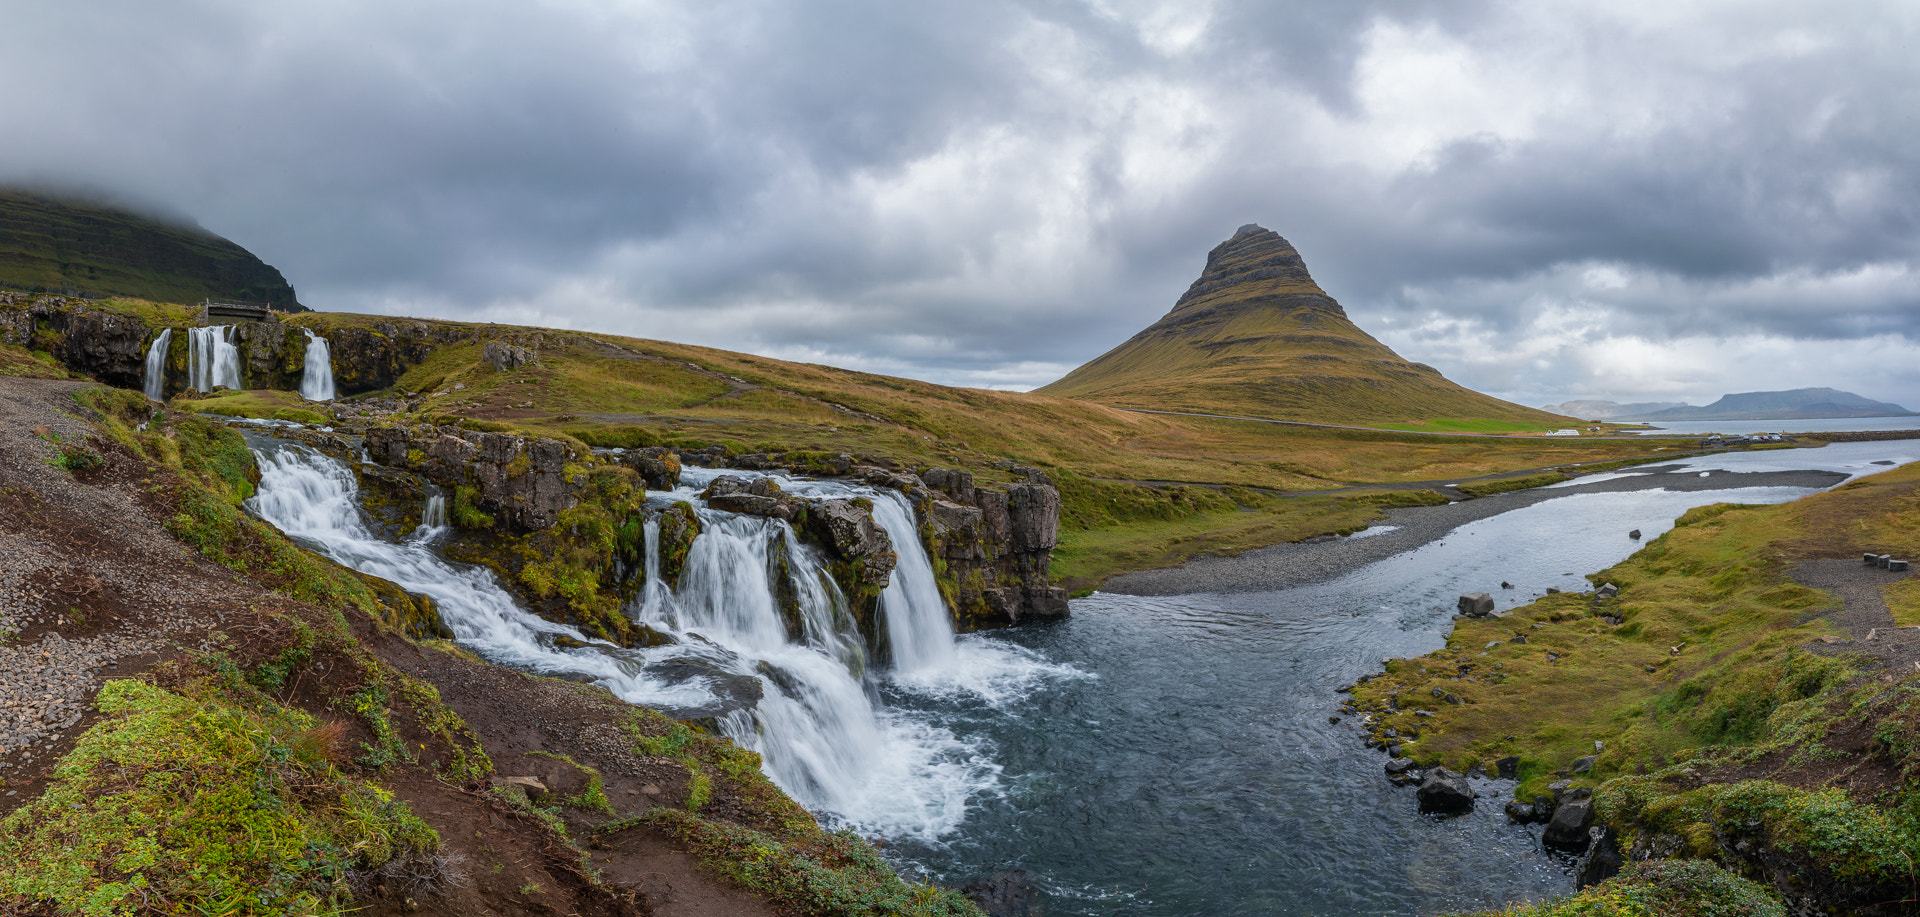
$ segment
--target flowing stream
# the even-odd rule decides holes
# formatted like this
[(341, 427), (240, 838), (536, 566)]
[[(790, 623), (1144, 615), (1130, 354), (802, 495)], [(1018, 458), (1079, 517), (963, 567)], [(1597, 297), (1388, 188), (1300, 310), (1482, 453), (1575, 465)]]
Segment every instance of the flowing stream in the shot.
[(171, 337), (172, 328), (163, 328), (149, 349), (145, 364), (144, 389), (147, 398), (154, 401), (165, 401), (165, 374), (167, 351)]
[(303, 375), (299, 390), (301, 397), (309, 401), (331, 401), (335, 396), (334, 378), (330, 362), (330, 349), (326, 339), (310, 330), (302, 329), (309, 338), (303, 360)]
[[(877, 519), (902, 549), (893, 582), (882, 594), (881, 608), (904, 668), (882, 672), (871, 667), (845, 601), (818, 557), (783, 521), (708, 510), (696, 494), (715, 474), (687, 468), (681, 490), (649, 496), (656, 510), (677, 499), (695, 503), (704, 530), (692, 545), (677, 589), (668, 589), (657, 573), (658, 519), (647, 521), (647, 586), (631, 614), (677, 639), (675, 645), (643, 649), (620, 648), (522, 610), (486, 569), (446, 561), (434, 545), (448, 536), (442, 497), (430, 496), (421, 528), (398, 540), (384, 539), (368, 526), (357, 502), (353, 469), (310, 448), (254, 436), (262, 478), (249, 510), (306, 545), (343, 564), (433, 597), (458, 640), (490, 660), (543, 673), (586, 677), (630, 701), (662, 708), (681, 716), (715, 716), (733, 740), (762, 754), (767, 774), (808, 808), (866, 832), (936, 842), (959, 827), (972, 803), (1000, 792), (1001, 772), (981, 743), (964, 741), (915, 711), (882, 702), (883, 695), (927, 698), (970, 697), (985, 703), (1021, 696), (1039, 682), (1074, 674), (1014, 645), (977, 639), (956, 641), (904, 498), (893, 492), (826, 482), (786, 481), (793, 492), (874, 499)], [(802, 637), (790, 640), (775, 590), (792, 590), (804, 624)]]
[(188, 329), (189, 341), (189, 387), (202, 392), (212, 392), (217, 385), (237, 391), (244, 388), (240, 378), (240, 360), (237, 348), (233, 343), (235, 328), (231, 324)]
[[(703, 525), (677, 589), (667, 589), (656, 569), (658, 521), (647, 522), (647, 587), (630, 612), (683, 642), (649, 650), (555, 647), (555, 636), (585, 637), (520, 610), (486, 571), (444, 561), (433, 545), (446, 536), (443, 501), (431, 497), (426, 526), (397, 542), (372, 534), (354, 502), (352, 470), (305, 447), (256, 439), (263, 477), (253, 511), (329, 557), (435, 597), (459, 640), (492, 660), (534, 670), (590, 677), (625, 698), (687, 716), (752, 680), (762, 699), (719, 715), (727, 734), (763, 754), (767, 773), (797, 799), (832, 822), (886, 838), (888, 856), (907, 871), (954, 886), (1017, 867), (1037, 875), (1050, 915), (1420, 914), (1485, 907), (1572, 891), (1567, 861), (1541, 851), (1537, 827), (1508, 826), (1498, 804), (1511, 784), (1478, 779), (1482, 802), (1460, 818), (1420, 816), (1411, 789), (1391, 787), (1352, 722), (1330, 723), (1340, 704), (1332, 688), (1378, 669), (1381, 658), (1417, 655), (1443, 646), (1460, 593), (1488, 590), (1504, 610), (1553, 588), (1586, 589), (1583, 575), (1620, 561), (1642, 545), (1624, 534), (1634, 528), (1653, 539), (1688, 508), (1713, 502), (1780, 503), (1812, 492), (1806, 488), (1729, 486), (1727, 490), (1570, 493), (1457, 527), (1431, 543), (1310, 586), (1270, 592), (1138, 597), (1098, 593), (1073, 602), (1073, 617), (1052, 625), (954, 637), (906, 503), (893, 492), (826, 481), (779, 479), (791, 494), (870, 497), (901, 558), (883, 602), (893, 666), (876, 669), (821, 561), (781, 521), (711, 511), (696, 496), (719, 472), (687, 467), (680, 490), (648, 497), (654, 510), (680, 499), (694, 502)], [(1920, 457), (1920, 443), (1893, 442), (1710, 456), (1668, 472), (1674, 482), (1707, 472), (1818, 468), (1859, 475)], [(773, 589), (783, 575), (804, 618), (795, 639), (780, 619)]]

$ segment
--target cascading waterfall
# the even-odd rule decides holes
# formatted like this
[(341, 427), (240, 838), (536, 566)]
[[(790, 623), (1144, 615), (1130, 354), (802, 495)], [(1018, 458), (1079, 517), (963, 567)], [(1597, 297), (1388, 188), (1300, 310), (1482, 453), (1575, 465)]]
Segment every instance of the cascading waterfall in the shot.
[(217, 385), (236, 390), (245, 388), (241, 383), (239, 353), (233, 342), (235, 328), (231, 324), (189, 329), (189, 386), (202, 392), (212, 392)]
[(330, 350), (326, 339), (309, 330), (303, 329), (308, 337), (308, 343), (304, 356), (304, 370), (299, 392), (301, 397), (309, 401), (331, 401), (335, 396), (334, 381), (330, 363)]
[[(383, 541), (368, 529), (358, 507), (352, 469), (303, 445), (283, 444), (256, 451), (263, 476), (250, 510), (333, 560), (433, 597), (455, 638), (493, 661), (545, 673), (585, 676), (631, 702), (677, 710), (715, 709), (726, 735), (761, 754), (768, 776), (810, 809), (871, 832), (933, 840), (959, 826), (972, 799), (999, 787), (999, 768), (983, 752), (936, 723), (882, 703), (883, 674), (872, 672), (846, 600), (816, 553), (782, 520), (712, 511), (687, 487), (654, 499), (692, 501), (703, 523), (676, 588), (669, 589), (658, 572), (658, 518), (646, 521), (646, 586), (630, 612), (679, 640), (673, 645), (636, 650), (614, 646), (523, 611), (485, 569), (446, 562), (432, 546), (446, 531), (444, 497), (431, 495), (419, 528), (400, 543)], [(1024, 695), (1037, 679), (1073, 671), (1042, 662), (1031, 652), (1001, 644), (956, 644), (907, 504), (895, 493), (824, 482), (787, 482), (810, 492), (869, 496), (901, 554), (893, 582), (881, 597), (895, 656), (905, 666), (884, 678), (891, 690), (967, 691), (986, 699)], [(760, 680), (761, 698), (751, 706), (716, 704), (716, 679), (656, 676), (672, 666)], [(790, 596), (800, 633), (791, 638), (778, 595)], [(556, 646), (558, 635), (588, 645)], [(712, 475), (690, 468), (682, 480)]]
[(165, 364), (171, 336), (171, 328), (164, 328), (150, 347), (146, 360), (144, 383), (145, 394), (151, 401), (163, 401), (165, 397)]

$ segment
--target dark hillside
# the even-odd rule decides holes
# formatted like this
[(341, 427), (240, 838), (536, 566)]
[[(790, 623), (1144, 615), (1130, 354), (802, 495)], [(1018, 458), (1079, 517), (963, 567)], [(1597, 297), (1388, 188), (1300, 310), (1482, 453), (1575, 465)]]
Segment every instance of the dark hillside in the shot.
[(24, 290), (130, 297), (161, 302), (197, 303), (205, 298), (234, 299), (267, 303), (283, 311), (305, 311), (280, 272), (233, 242), (195, 226), (175, 225), (112, 206), (16, 188), (0, 188), (0, 285)]

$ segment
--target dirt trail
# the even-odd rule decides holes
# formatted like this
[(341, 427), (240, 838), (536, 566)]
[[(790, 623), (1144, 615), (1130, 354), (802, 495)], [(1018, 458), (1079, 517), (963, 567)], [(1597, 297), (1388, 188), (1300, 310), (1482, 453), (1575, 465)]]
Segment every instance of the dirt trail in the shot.
[[(296, 603), (201, 556), (169, 535), (164, 523), (174, 515), (167, 472), (116, 443), (97, 438), (72, 394), (88, 384), (0, 376), (0, 818), (39, 795), (54, 764), (100, 716), (90, 704), (106, 678), (153, 676), (160, 666), (224, 638), (238, 653)], [(666, 917), (773, 916), (767, 904), (702, 872), (695, 859), (648, 829), (631, 830), (589, 850), (589, 864), (543, 824), (507, 804), (484, 785), (449, 785), (423, 765), (361, 774), (385, 784), (440, 834), (448, 874), (437, 886), (378, 880), (355, 905), (362, 914), (650, 914)], [(568, 814), (569, 828), (584, 842), (591, 825), (685, 799), (685, 771), (676, 763), (639, 757), (620, 727), (632, 708), (600, 692), (421, 648), (355, 613), (356, 636), (391, 665), (435, 686), (449, 706), (468, 718), (501, 776), (543, 776), (563, 786), (581, 774), (540, 754), (563, 755), (603, 771), (616, 815)], [(276, 698), (330, 721), (343, 716), (312, 683), (327, 676), (316, 669), (297, 695)], [(85, 448), (102, 459), (98, 467), (74, 472), (56, 464), (64, 449)]]

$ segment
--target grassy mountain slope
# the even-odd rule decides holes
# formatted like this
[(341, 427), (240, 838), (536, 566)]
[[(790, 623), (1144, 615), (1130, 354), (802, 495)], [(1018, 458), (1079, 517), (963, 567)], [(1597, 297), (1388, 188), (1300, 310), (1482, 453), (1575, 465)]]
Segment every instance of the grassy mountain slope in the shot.
[(1352, 323), (1339, 305), (1315, 284), (1297, 251), (1276, 233), (1250, 224), (1210, 252), (1205, 271), (1165, 317), (1118, 347), (1037, 391), (1046, 394), (1145, 409), (1191, 411), (1340, 424), (1428, 424), (1447, 420), (1502, 421), (1518, 431), (1562, 424), (1564, 418), (1476, 393), (1452, 383), (1431, 367), (1405, 360)]
[(114, 207), (22, 189), (0, 188), (0, 285), (26, 289), (123, 296), (170, 302), (197, 302), (206, 297), (232, 298), (269, 303), (285, 311), (300, 311), (294, 291), (279, 272), (233, 242), (196, 227), (173, 225)]
[[(1599, 438), (1461, 438), (1405, 432), (1320, 429), (1216, 418), (1144, 414), (1052, 395), (967, 389), (668, 342), (540, 329), (478, 325), (481, 339), (500, 336), (537, 349), (537, 362), (502, 372), (482, 360), (483, 342), (444, 345), (398, 380), (394, 391), (410, 395), (420, 415), (572, 436), (596, 445), (727, 445), (736, 452), (846, 452), (881, 457), (907, 467), (953, 467), (971, 470), (982, 483), (1005, 483), (1012, 463), (1043, 467), (1061, 488), (1066, 510), (1055, 570), (1078, 588), (1120, 571), (1175, 564), (1198, 554), (1234, 551), (1358, 528), (1379, 517), (1383, 502), (1409, 498), (1386, 489), (1409, 482), (1481, 476), (1549, 466), (1644, 456), (1675, 447), (1673, 441)], [(315, 312), (290, 321), (332, 337), (347, 325), (375, 326), (388, 318)]]

